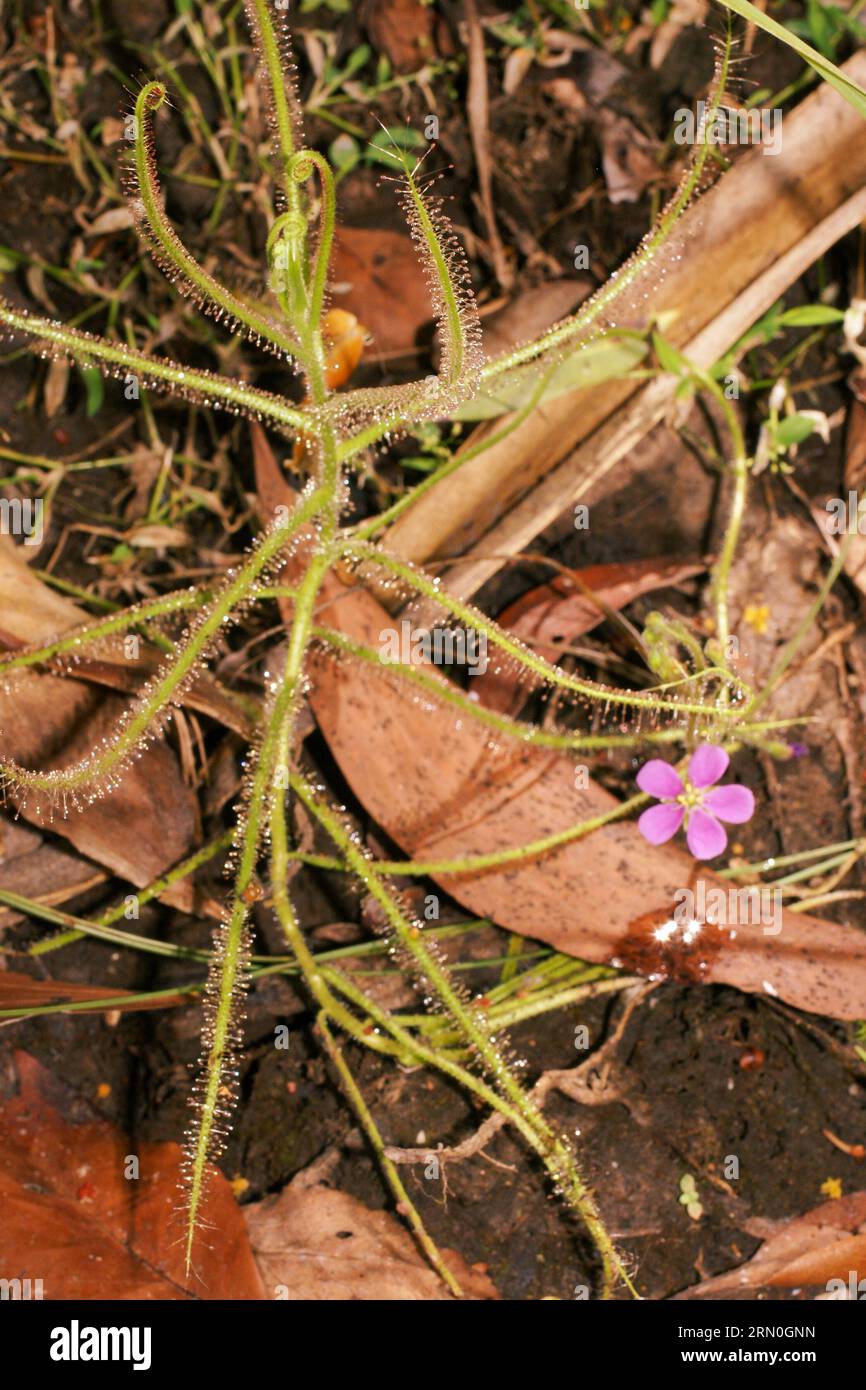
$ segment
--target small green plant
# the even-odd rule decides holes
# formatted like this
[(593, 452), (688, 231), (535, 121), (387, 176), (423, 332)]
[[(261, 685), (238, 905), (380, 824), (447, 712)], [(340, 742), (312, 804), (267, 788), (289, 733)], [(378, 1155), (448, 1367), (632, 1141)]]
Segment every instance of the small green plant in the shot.
[(704, 1213), (700, 1201), (694, 1177), (687, 1173), (680, 1178), (679, 1185), (679, 1203), (684, 1206), (690, 1218), (695, 1221), (700, 1220)]
[[(578, 1215), (599, 1253), (603, 1297), (631, 1281), (583, 1177), (571, 1143), (549, 1123), (517, 1074), (489, 1011), (456, 982), (408, 901), (394, 884), (402, 866), (379, 865), (358, 842), (341, 814), (302, 772), (295, 753), (295, 732), (311, 650), (377, 663), (382, 655), (316, 623), (317, 600), (334, 571), (381, 572), (397, 591), (435, 601), (446, 618), (472, 629), (532, 682), (616, 715), (616, 731), (587, 735), (520, 722), (477, 705), (456, 686), (407, 663), (390, 667), (394, 674), (502, 736), (575, 752), (681, 738), (684, 746), (745, 740), (766, 746), (771, 725), (755, 722), (756, 704), (726, 664), (727, 580), (744, 505), (748, 461), (735, 416), (729, 413), (736, 453), (731, 520), (714, 577), (718, 632), (710, 659), (661, 629), (651, 643), (663, 684), (651, 690), (618, 689), (566, 675), (377, 541), (422, 493), (474, 456), (471, 448), (444, 461), (372, 521), (347, 522), (347, 478), (375, 445), (450, 417), (475, 398), (499, 392), (522, 403), (481, 448), (509, 432), (535, 407), (565, 359), (605, 328), (623, 292), (658, 254), (701, 183), (708, 146), (698, 141), (684, 181), (635, 255), (586, 306), (530, 343), (485, 362), (466, 258), (439, 205), (419, 187), (406, 145), (377, 143), (392, 162), (439, 328), (438, 374), (405, 385), (335, 392), (329, 387), (323, 327), (335, 220), (335, 176), (323, 155), (304, 145), (287, 35), (267, 0), (246, 0), (271, 110), (281, 203), (267, 239), (268, 302), (237, 296), (196, 263), (166, 219), (154, 152), (153, 118), (168, 97), (164, 83), (150, 80), (138, 94), (131, 124), (130, 203), (142, 235), (170, 281), (231, 332), (245, 335), (303, 377), (303, 406), (235, 379), (166, 360), (0, 303), (0, 322), (43, 354), (241, 415), (302, 444), (307, 476), (292, 508), (281, 508), (216, 593), (193, 588), (143, 603), (0, 662), (3, 679), (23, 668), (76, 655), (83, 645), (181, 613), (190, 617), (186, 634), (133, 702), (111, 737), (74, 765), (45, 772), (0, 759), (0, 780), (7, 793), (69, 811), (113, 790), (137, 755), (161, 732), (222, 633), (252, 604), (272, 602), (284, 565), (291, 563), (293, 611), (283, 667), (267, 674), (267, 699), (236, 822), (231, 858), (233, 885), (217, 937), (207, 988), (203, 1061), (194, 1092), (195, 1119), (188, 1137), (185, 1236), (188, 1267), (207, 1204), (207, 1185), (234, 1106), (241, 1016), (250, 967), (249, 915), (266, 875), (276, 916), (318, 1014), (320, 1035), (421, 1246), (452, 1291), (460, 1292), (390, 1163), (331, 1029), (399, 1061), (436, 1067), (505, 1118), (538, 1156), (562, 1200)], [(288, 887), (294, 858), (287, 816), (288, 798), (295, 798), (331, 840), (337, 860), (379, 905), (390, 945), (417, 980), (422, 994), (446, 1016), (447, 1029), (410, 1031), (366, 996), (347, 975), (313, 957), (295, 914)], [(538, 856), (555, 847), (542, 841), (448, 864), (452, 874)], [(721, 44), (706, 119), (711, 120), (727, 84), (730, 41)], [(584, 834), (647, 803), (638, 795), (613, 812), (572, 828), (557, 844)], [(716, 383), (705, 375), (698, 383), (724, 400)], [(412, 862), (404, 871), (422, 876), (429, 866)]]

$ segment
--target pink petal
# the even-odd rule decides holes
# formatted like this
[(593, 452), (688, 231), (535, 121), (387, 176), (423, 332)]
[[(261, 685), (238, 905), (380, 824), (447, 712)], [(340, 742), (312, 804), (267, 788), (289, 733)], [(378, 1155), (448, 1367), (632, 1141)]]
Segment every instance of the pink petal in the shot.
[(651, 759), (640, 768), (636, 779), (638, 787), (644, 792), (658, 798), (675, 798), (683, 793), (684, 787), (679, 774), (672, 765), (660, 759)]
[(712, 745), (703, 745), (692, 754), (689, 764), (688, 775), (692, 786), (696, 788), (709, 787), (720, 779), (729, 765), (729, 757), (723, 748)]
[(755, 799), (750, 789), (740, 784), (731, 784), (710, 790), (703, 797), (704, 808), (723, 821), (738, 824), (745, 823), (753, 816), (755, 808)]
[(708, 814), (699, 807), (695, 807), (690, 814), (687, 829), (687, 841), (690, 852), (698, 859), (709, 859), (717, 856), (725, 849), (727, 842), (727, 834), (723, 827), (713, 816)]
[(652, 845), (659, 845), (669, 840), (678, 830), (684, 815), (684, 808), (676, 803), (664, 803), (649, 808), (639, 817), (638, 826), (640, 832)]

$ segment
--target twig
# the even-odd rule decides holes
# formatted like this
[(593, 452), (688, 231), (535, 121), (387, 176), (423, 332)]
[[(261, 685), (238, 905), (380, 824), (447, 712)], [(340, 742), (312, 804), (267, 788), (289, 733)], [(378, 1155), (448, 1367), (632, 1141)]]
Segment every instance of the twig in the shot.
[[(611, 1037), (590, 1057), (576, 1067), (545, 1071), (530, 1091), (532, 1101), (542, 1105), (551, 1091), (556, 1089), (575, 1101), (586, 1104), (608, 1103), (612, 1097), (605, 1094), (610, 1065), (610, 1059), (620, 1042), (635, 1010), (658, 985), (653, 982), (647, 982), (636, 987), (629, 995), (621, 1017)], [(480, 1153), (497, 1167), (509, 1168), (483, 1152), (505, 1124), (507, 1119), (500, 1112), (487, 1118), (474, 1134), (453, 1147), (402, 1148), (389, 1146), (384, 1149), (386, 1157), (396, 1164), (411, 1164), (428, 1161), (433, 1155), (442, 1163), (449, 1161), (461, 1162)], [(583, 1081), (583, 1075), (597, 1073), (601, 1064), (604, 1070), (600, 1087)]]
[(469, 39), (469, 79), (467, 105), (470, 131), (478, 175), (480, 198), (496, 277), (503, 289), (510, 290), (514, 281), (514, 273), (506, 258), (498, 230), (492, 196), (492, 164), (489, 145), (489, 114), (487, 69), (484, 51), (484, 40), (475, 0), (466, 0), (465, 8)]

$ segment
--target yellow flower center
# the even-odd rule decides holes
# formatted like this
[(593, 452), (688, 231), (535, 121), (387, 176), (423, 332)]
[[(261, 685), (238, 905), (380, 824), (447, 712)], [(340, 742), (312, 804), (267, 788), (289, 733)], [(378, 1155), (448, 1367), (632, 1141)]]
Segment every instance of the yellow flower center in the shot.
[(676, 798), (677, 803), (681, 804), (687, 809), (691, 809), (701, 804), (703, 799), (703, 789), (695, 788), (687, 784), (686, 790)]

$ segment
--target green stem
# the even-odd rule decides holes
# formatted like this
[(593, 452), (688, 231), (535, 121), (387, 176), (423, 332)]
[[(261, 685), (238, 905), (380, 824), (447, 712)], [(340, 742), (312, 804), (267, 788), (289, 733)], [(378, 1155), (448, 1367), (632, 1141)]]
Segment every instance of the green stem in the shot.
[(734, 476), (734, 491), (721, 551), (712, 573), (712, 587), (716, 608), (716, 636), (721, 652), (721, 661), (729, 661), (728, 647), (730, 636), (729, 603), (728, 593), (730, 574), (739, 539), (747, 501), (749, 465), (743, 434), (734, 408), (717, 383), (706, 372), (694, 371), (696, 378), (713, 397), (724, 414), (733, 445), (732, 469)]
[(335, 191), (333, 174), (326, 160), (316, 151), (306, 149), (293, 157), (289, 166), (289, 175), (295, 183), (305, 182), (316, 168), (320, 176), (322, 207), (320, 221), (320, 232), (311, 283), (309, 316), (313, 323), (319, 324), (322, 320), (327, 278), (333, 244), (335, 225)]
[(161, 202), (156, 164), (153, 148), (152, 113), (161, 107), (167, 96), (165, 85), (154, 81), (144, 86), (138, 96), (135, 109), (135, 166), (145, 225), (158, 259), (163, 260), (167, 273), (181, 275), (198, 302), (229, 315), (230, 321), (244, 328), (258, 339), (293, 357), (300, 358), (303, 352), (296, 340), (282, 330), (276, 322), (258, 313), (248, 304), (237, 298), (199, 266), (184, 246), (166, 217)]
[(66, 631), (63, 636), (41, 647), (29, 648), (0, 659), (0, 678), (12, 671), (46, 663), (56, 657), (71, 652), (84, 645), (144, 624), (155, 618), (200, 606), (203, 599), (201, 591), (194, 589), (144, 601), (132, 608), (127, 608), (105, 619)]
[(397, 939), (414, 962), (424, 982), (431, 987), (490, 1076), (496, 1091), (520, 1114), (533, 1137), (532, 1142), (555, 1183), (580, 1216), (591, 1235), (603, 1263), (603, 1297), (610, 1297), (617, 1280), (626, 1274), (596, 1207), (595, 1201), (579, 1173), (570, 1147), (550, 1126), (507, 1066), (490, 1032), (483, 1010), (464, 1001), (445, 969), (425, 943), (422, 930), (407, 917), (337, 817), (313, 792), (301, 775), (292, 772), (289, 783), (311, 814), (318, 820), (370, 894), (377, 901)]
[(517, 847), (482, 854), (470, 855), (457, 859), (424, 861), (414, 859), (395, 861), (373, 861), (369, 867), (372, 873), (390, 876), (432, 877), (473, 874), (543, 856), (608, 824), (628, 816), (646, 804), (649, 798), (641, 793), (613, 806), (610, 810), (553, 834)]
[(533, 746), (552, 748), (573, 752), (602, 750), (635, 746), (642, 743), (672, 743), (682, 740), (682, 731), (678, 728), (649, 733), (617, 735), (604, 735), (552, 732), (499, 713), (474, 700), (443, 676), (437, 676), (420, 667), (385, 660), (380, 651), (356, 642), (333, 629), (316, 626), (312, 635), (334, 650), (343, 652), (398, 678), (418, 687), (435, 700), (455, 707), (468, 717), (502, 734)]
[(288, 174), (289, 164), (295, 152), (295, 121), (290, 99), (293, 91), (284, 68), (278, 40), (274, 29), (268, 0), (248, 0), (247, 9), (257, 33), (259, 52), (263, 61), (274, 118), (285, 180), (285, 189), (290, 207), (298, 207), (297, 190)]
[(0, 322), (41, 341), (52, 344), (73, 359), (86, 365), (104, 365), (109, 372), (118, 375), (124, 373), (136, 375), (143, 387), (162, 388), (232, 411), (266, 419), (295, 433), (317, 436), (320, 428), (315, 417), (286, 403), (282, 398), (207, 371), (190, 368), (131, 349), (124, 345), (15, 309), (0, 298)]
[(0, 762), (0, 776), (10, 785), (23, 790), (38, 790), (61, 796), (94, 786), (113, 776), (133, 752), (147, 739), (154, 723), (177, 694), (185, 679), (194, 672), (196, 663), (224, 624), (244, 599), (257, 578), (278, 555), (290, 537), (320, 510), (324, 493), (318, 490), (308, 494), (285, 521), (274, 526), (259, 543), (235, 577), (226, 584), (219, 597), (195, 627), (173, 660), (146, 685), (145, 691), (133, 704), (111, 740), (106, 740), (102, 751), (68, 767), (45, 772), (25, 769), (11, 762)]
[(317, 1028), (340, 1078), (344, 1089), (358, 1117), (396, 1200), (398, 1209), (411, 1228), (420, 1248), (432, 1267), (456, 1298), (462, 1298), (463, 1291), (425, 1227), (403, 1184), (395, 1165), (386, 1155), (384, 1142), (341, 1051), (329, 1030), (325, 1010), (318, 1015)]
[(740, 717), (737, 711), (718, 706), (711, 707), (685, 700), (665, 700), (651, 691), (644, 693), (618, 689), (569, 677), (560, 670), (532, 652), (488, 619), (478, 610), (450, 597), (439, 585), (413, 566), (370, 544), (349, 539), (341, 551), (345, 557), (368, 561), (400, 577), (408, 586), (447, 610), (468, 627), (481, 633), (525, 669), (550, 684), (607, 704), (651, 711), (700, 715), (710, 719)]

